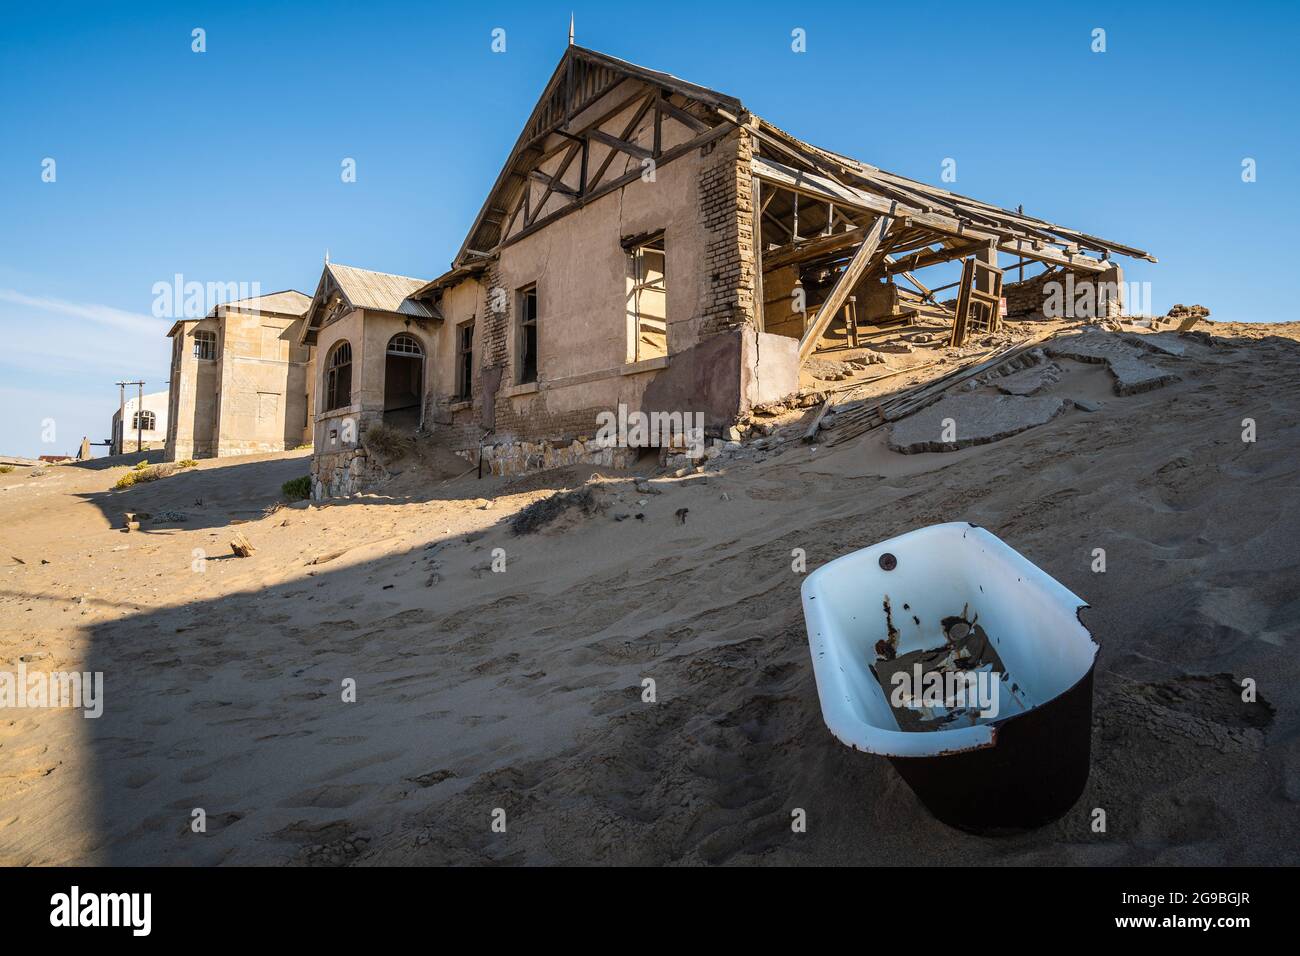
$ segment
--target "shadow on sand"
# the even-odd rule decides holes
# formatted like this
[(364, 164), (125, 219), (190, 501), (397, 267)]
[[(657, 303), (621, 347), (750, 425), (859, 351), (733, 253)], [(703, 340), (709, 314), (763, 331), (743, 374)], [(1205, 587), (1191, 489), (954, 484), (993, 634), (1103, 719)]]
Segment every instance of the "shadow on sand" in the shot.
[[(820, 492), (816, 480), (790, 475), (790, 496), (745, 507), (767, 509), (764, 528), (700, 539), (643, 551), (636, 522), (598, 521), (566, 535), (512, 539), (500, 520), (482, 536), (433, 534), (375, 558), (306, 569), (296, 578), (92, 626), (86, 668), (106, 673), (106, 713), (85, 727), (100, 857), (111, 864), (341, 863), (374, 858), (428, 863), (602, 858), (643, 862), (752, 860), (950, 864), (955, 860), (1106, 863), (1256, 861), (1255, 832), (1280, 820), (1278, 771), (1258, 772), (1265, 732), (1235, 714), (1234, 690), (1202, 689), (1182, 669), (1226, 672), (1226, 639), (1245, 673), (1267, 674), (1274, 649), (1222, 630), (1207, 644), (1198, 593), (1228, 584), (1202, 581), (1200, 542), (1234, 534), (1197, 486), (1153, 476), (1131, 438), (1092, 418), (1074, 427), (1057, 423), (989, 450), (983, 466), (999, 479), (971, 491), (950, 473), (943, 481), (870, 484), (890, 505), (873, 504), (861, 483), (843, 483), (794, 528), (786, 513)], [(1089, 624), (1102, 641), (1092, 781), (1071, 816), (1043, 830), (1001, 842), (949, 831), (928, 817), (884, 762), (841, 748), (824, 729), (809, 667), (790, 548), (815, 542), (840, 554), (925, 522), (973, 519), (1033, 555), (1068, 540), (1082, 557), (1057, 572), (1066, 585), (1097, 599)], [(305, 472), (305, 458), (210, 467), (137, 489), (86, 496), (108, 516), (134, 508), (186, 510), (190, 527), (218, 527), (273, 505), (281, 482)], [(1294, 460), (1300, 432), (1280, 430), (1242, 466), (1241, 449), (1192, 427), (1205, 412), (1160, 406), (1187, 419), (1185, 433), (1163, 432), (1156, 454), (1205, 470), (1204, 481), (1271, 481)], [(1300, 533), (1293, 510), (1266, 521), (1251, 552), (1273, 556), (1273, 585), (1296, 580), (1296, 562), (1264, 548)], [(1295, 410), (1287, 392), (1237, 394), (1200, 381), (1197, 401), (1236, 419), (1265, 400)], [(1215, 778), (1266, 811), (1233, 819), (1231, 806), (1185, 793)], [(481, 569), (495, 546), (540, 571), (528, 586)], [(604, 555), (578, 583), (553, 583), (546, 573), (593, 550)], [(1067, 428), (1080, 448), (1037, 461), (1032, 454), (1053, 428)], [(1099, 538), (1111, 546), (1119, 574), (1089, 575), (1087, 551)], [(469, 480), (440, 494), (473, 499), (505, 484)], [(1151, 544), (1134, 536), (1151, 522), (1187, 530)], [(490, 830), (492, 808), (507, 807), (514, 837), (497, 839)], [(1087, 812), (1107, 806), (1113, 825), (1105, 839), (1090, 831)], [(1175, 733), (1185, 712), (1194, 738), (1223, 733), (1215, 752)], [(791, 807), (810, 807), (808, 838), (790, 836)], [(662, 704), (644, 705), (640, 682), (647, 672), (658, 678)], [(398, 505), (437, 497), (428, 491), (362, 501)], [(530, 478), (536, 487), (571, 485), (572, 473)], [(1294, 682), (1269, 688), (1294, 713)], [(196, 809), (206, 816), (206, 833), (192, 832)], [(343, 702), (347, 681), (355, 681), (356, 703)]]

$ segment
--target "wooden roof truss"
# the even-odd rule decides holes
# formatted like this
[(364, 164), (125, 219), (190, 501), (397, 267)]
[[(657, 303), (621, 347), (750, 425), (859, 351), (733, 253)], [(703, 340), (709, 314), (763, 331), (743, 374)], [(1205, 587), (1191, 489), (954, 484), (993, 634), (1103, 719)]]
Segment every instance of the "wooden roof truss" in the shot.
[(718, 92), (572, 45), (548, 83), (453, 265), (459, 269), (490, 258), (499, 250), (572, 211), (640, 177), (652, 161), (656, 168), (715, 140), (735, 126), (715, 111), (720, 107), (744, 112), (738, 101)]
[[(542, 93), (450, 270), (416, 294), (431, 293), (456, 277), (478, 271), (508, 245), (643, 175), (648, 159), (658, 167), (714, 141), (741, 124), (755, 136), (753, 168), (759, 237), (756, 244), (758, 276), (783, 266), (832, 271), (837, 277), (826, 301), (835, 306), (852, 291), (840, 280), (899, 276), (936, 307), (935, 294), (914, 273), (991, 248), (1014, 256), (1019, 266), (1032, 261), (1080, 272), (1102, 272), (1112, 254), (1157, 261), (1147, 252), (907, 178), (806, 143), (748, 113), (736, 98), (578, 46), (570, 46)], [(801, 342), (801, 356), (809, 356), (833, 314), (813, 319)]]
[[(793, 265), (803, 270), (831, 270), (840, 276), (801, 339), (800, 358), (808, 358), (850, 290), (840, 288), (846, 276), (855, 284), (867, 277), (899, 276), (916, 289), (924, 300), (939, 306), (932, 290), (915, 276), (916, 271), (972, 255), (991, 247), (1014, 256), (1018, 266), (1034, 261), (1079, 272), (1105, 272), (1112, 254), (1158, 261), (1144, 251), (902, 177), (806, 144), (759, 119), (753, 165), (761, 228), (758, 252), (761, 273)], [(859, 255), (863, 249), (871, 250), (865, 263)]]

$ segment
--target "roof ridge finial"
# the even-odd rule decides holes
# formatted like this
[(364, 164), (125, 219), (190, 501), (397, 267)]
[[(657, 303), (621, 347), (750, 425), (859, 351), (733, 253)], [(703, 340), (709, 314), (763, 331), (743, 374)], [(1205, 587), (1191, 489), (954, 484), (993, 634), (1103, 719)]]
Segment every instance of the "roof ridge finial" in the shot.
[(324, 258), (324, 262), (327, 267), (330, 263), (330, 256), (328, 246), (325, 251)]
[(573, 46), (575, 42), (574, 15), (571, 10), (568, 43), (569, 46)]

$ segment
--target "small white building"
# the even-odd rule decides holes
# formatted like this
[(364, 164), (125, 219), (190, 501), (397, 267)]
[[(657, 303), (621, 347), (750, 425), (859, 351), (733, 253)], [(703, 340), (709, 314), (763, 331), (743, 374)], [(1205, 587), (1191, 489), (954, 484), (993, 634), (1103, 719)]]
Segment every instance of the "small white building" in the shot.
[(168, 423), (169, 390), (164, 390), (143, 395), (142, 401), (138, 396), (127, 396), (125, 403), (126, 429), (123, 433), (123, 414), (121, 408), (112, 415), (112, 425), (110, 454), (120, 454), (165, 447)]

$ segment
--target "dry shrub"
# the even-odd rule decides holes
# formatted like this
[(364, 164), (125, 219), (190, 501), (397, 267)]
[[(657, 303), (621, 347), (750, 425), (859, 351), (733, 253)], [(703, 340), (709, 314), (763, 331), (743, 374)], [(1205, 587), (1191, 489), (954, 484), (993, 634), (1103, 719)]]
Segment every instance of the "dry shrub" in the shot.
[(285, 497), (291, 501), (303, 500), (309, 498), (311, 493), (311, 478), (309, 474), (283, 482), (281, 490)]
[(125, 489), (138, 484), (150, 482), (171, 476), (177, 470), (175, 465), (171, 463), (166, 463), (154, 466), (149, 466), (142, 462), (120, 478), (114, 485), (114, 489)]
[(415, 443), (410, 435), (381, 423), (371, 426), (363, 435), (363, 442), (369, 451), (388, 461), (395, 461), (404, 457), (413, 450)]

